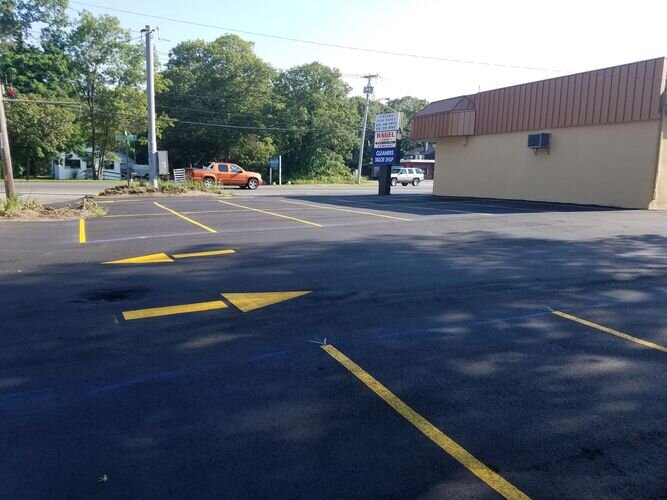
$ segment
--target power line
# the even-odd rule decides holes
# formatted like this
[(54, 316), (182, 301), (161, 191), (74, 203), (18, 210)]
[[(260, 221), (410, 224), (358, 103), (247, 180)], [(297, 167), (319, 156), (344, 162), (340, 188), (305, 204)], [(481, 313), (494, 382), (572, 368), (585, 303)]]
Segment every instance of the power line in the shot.
[(353, 129), (333, 128), (304, 128), (290, 127), (292, 128), (284, 127), (264, 127), (242, 126), (222, 124), (217, 124), (209, 122), (199, 122), (174, 119), (174, 121), (178, 123), (226, 128), (237, 129), (257, 130), (264, 131), (274, 131), (297, 132), (329, 132), (345, 130), (351, 130)]
[(461, 64), (481, 65), (485, 66), (536, 71), (564, 73), (568, 71), (558, 69), (528, 66), (507, 64), (484, 61), (450, 58), (384, 50), (352, 46), (297, 38), (238, 29), (219, 26), (210, 24), (167, 17), (147, 13), (115, 8), (72, 0), (71, 3), (111, 11), (163, 20), (183, 24), (201, 27), (216, 29), (224, 31), (287, 41), (354, 51), (396, 56), (401, 57), (414, 58)]
[[(270, 127), (248, 126), (195, 121), (185, 120), (163, 116), (162, 118), (168, 119), (173, 123), (178, 123), (230, 129), (252, 130), (263, 131), (304, 132), (331, 132), (349, 130), (354, 129), (336, 128), (318, 128), (296, 127)], [(3, 99), (4, 102), (14, 104), (31, 103), (55, 105), (68, 105), (77, 106), (82, 109), (86, 104), (69, 101), (54, 101), (38, 100), (16, 99)], [(85, 112), (132, 117), (145, 117), (144, 114), (131, 113), (115, 111), (100, 110), (84, 110)]]

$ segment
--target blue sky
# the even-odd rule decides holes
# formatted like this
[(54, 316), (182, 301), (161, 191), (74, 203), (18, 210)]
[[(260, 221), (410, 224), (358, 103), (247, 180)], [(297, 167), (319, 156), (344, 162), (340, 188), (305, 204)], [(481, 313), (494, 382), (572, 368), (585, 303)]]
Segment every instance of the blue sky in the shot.
[[(315, 0), (268, 1), (264, 0), (233, 1), (119, 0), (84, 0), (80, 2), (71, 1), (71, 8), (115, 15), (126, 28), (138, 31), (146, 24), (159, 25), (161, 38), (157, 41), (162, 60), (171, 47), (181, 41), (196, 38), (211, 40), (223, 34), (224, 30), (188, 25), (84, 5), (91, 4), (237, 29), (332, 43), (445, 58), (495, 63), (500, 65), (459, 63), (366, 53), (240, 34), (245, 39), (255, 42), (256, 53), (276, 68), (286, 68), (299, 64), (317, 61), (339, 68), (356, 95), (361, 93), (363, 82), (358, 75), (377, 72), (382, 76), (375, 84), (375, 98), (389, 98), (412, 95), (432, 100), (638, 60), (667, 55), (667, 37), (663, 28), (667, 15), (667, 1), (634, 0), (631, 8), (614, 8), (611, 2), (563, 0), (542, 3), (529, 0), (447, 2), (443, 0), (383, 1), (376, 0), (323, 2)], [(510, 68), (502, 65), (537, 67), (545, 70)]]

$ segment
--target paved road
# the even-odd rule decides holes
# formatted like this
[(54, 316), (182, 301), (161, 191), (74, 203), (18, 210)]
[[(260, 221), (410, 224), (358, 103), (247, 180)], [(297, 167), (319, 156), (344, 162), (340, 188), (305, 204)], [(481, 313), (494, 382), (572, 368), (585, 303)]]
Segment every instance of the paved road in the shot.
[[(109, 216), (85, 222), (2, 223), (0, 254), (0, 367), (0, 450), (0, 498), (473, 498), (524, 498), (664, 498), (667, 494), (667, 315), (667, 213), (472, 199), (440, 200), (416, 193), (380, 198), (349, 190), (345, 193), (255, 195), (249, 192), (235, 198), (160, 198), (109, 203)], [(101, 264), (146, 255), (144, 263)]]
[[(45, 204), (59, 203), (75, 201), (87, 195), (97, 195), (106, 188), (117, 184), (117, 183), (101, 181), (79, 181), (75, 182), (65, 181), (60, 182), (56, 181), (31, 181), (27, 182), (16, 182), (15, 185), (16, 192), (23, 197), (33, 199)], [(0, 198), (5, 198), (4, 187), (0, 188)]]
[[(32, 181), (28, 182), (15, 182), (17, 193), (25, 197), (34, 199), (44, 204), (69, 202), (77, 200), (87, 195), (97, 195), (106, 188), (117, 184), (117, 183), (101, 181), (62, 182), (52, 181)], [(348, 193), (363, 194), (377, 194), (377, 184), (373, 182), (357, 186), (335, 185), (300, 185), (262, 186), (256, 191), (252, 192), (252, 196), (276, 195), (313, 194), (344, 194)], [(430, 194), (432, 190), (432, 181), (424, 181), (419, 187), (409, 186), (398, 186), (392, 189), (394, 194)], [(246, 193), (236, 187), (230, 187), (225, 189), (237, 195), (242, 195)], [(4, 187), (1, 187), (0, 197), (4, 198)]]

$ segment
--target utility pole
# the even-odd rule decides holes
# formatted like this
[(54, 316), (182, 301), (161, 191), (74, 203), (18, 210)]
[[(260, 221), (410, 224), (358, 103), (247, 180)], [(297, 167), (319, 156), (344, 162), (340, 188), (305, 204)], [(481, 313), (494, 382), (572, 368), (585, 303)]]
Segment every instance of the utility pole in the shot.
[(0, 149), (2, 160), (5, 192), (6, 200), (15, 196), (15, 192), (12, 165), (9, 143), (4, 103), (4, 86), (0, 82)]
[(365, 108), (364, 115), (361, 138), (358, 167), (357, 172), (357, 183), (361, 183), (361, 172), (363, 164), (364, 149), (365, 143), (365, 137), (368, 117), (370, 96), (373, 92), (373, 88), (371, 84), (372, 79), (376, 78), (380, 75), (375, 74), (373, 75), (369, 74), (362, 77), (367, 79), (367, 84), (363, 90), (366, 95)]
[(149, 168), (149, 182), (153, 188), (157, 188), (157, 154), (155, 104), (154, 75), (154, 58), (152, 42), (152, 34), (156, 29), (147, 24), (141, 32), (145, 35), (146, 51), (147, 95), (148, 127), (148, 146)]

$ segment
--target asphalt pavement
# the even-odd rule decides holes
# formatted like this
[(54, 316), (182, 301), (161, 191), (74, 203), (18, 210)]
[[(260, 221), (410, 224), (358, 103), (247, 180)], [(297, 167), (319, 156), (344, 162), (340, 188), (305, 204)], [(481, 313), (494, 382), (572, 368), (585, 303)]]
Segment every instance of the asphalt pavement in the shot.
[(667, 324), (667, 213), (501, 200), (442, 199), (409, 187), (380, 198), (364, 188), (288, 188), (236, 192), (234, 197), (107, 199), (108, 216), (85, 221), (0, 222), (0, 273), (0, 422), (0, 498), (499, 498), (667, 498)]
[[(43, 204), (59, 204), (71, 202), (78, 200), (85, 196), (94, 196), (100, 194), (104, 189), (120, 184), (116, 182), (84, 180), (86, 181), (16, 181), (15, 186), (16, 192), (21, 196), (28, 199), (33, 199)], [(256, 191), (252, 192), (253, 196), (265, 196), (305, 194), (344, 194), (352, 192), (358, 194), (377, 194), (377, 182), (370, 181), (359, 185), (321, 185), (295, 184), (271, 185), (263, 186)], [(399, 186), (393, 189), (395, 194), (417, 193), (428, 194), (432, 193), (432, 181), (426, 180), (416, 187), (412, 186), (407, 187)], [(228, 192), (240, 195), (244, 193), (237, 187), (229, 186), (224, 189)], [(0, 198), (5, 198), (4, 187), (0, 182)]]
[[(33, 199), (45, 205), (66, 203), (78, 200), (85, 196), (96, 196), (106, 188), (118, 184), (117, 182), (99, 181), (18, 181), (15, 184), (16, 193), (22, 197), (28, 199)], [(5, 198), (4, 185), (0, 190), (0, 198)]]

